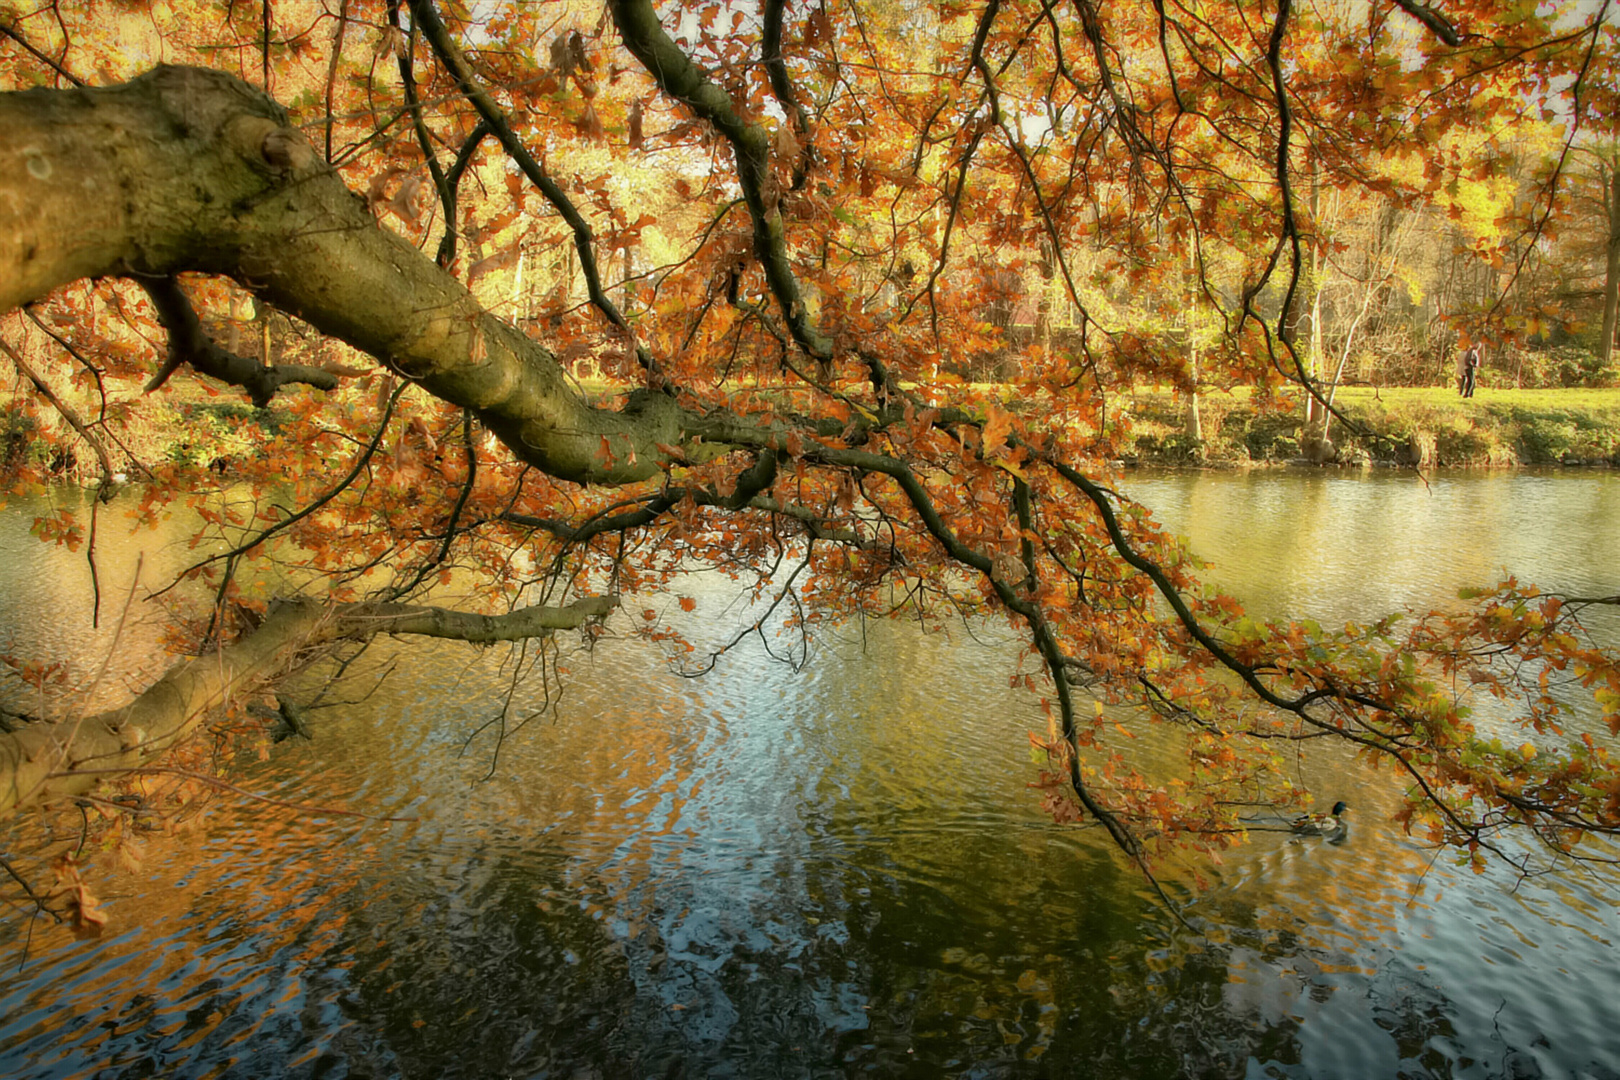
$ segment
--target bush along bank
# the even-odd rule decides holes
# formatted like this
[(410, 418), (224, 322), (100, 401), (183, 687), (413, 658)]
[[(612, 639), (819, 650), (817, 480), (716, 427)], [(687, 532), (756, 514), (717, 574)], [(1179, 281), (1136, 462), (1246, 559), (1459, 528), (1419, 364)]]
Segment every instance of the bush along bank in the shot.
[(1126, 461), (1141, 464), (1227, 466), (1285, 464), (1498, 467), (1521, 465), (1557, 465), (1575, 467), (1620, 467), (1620, 390), (1483, 390), (1473, 399), (1460, 399), (1454, 390), (1342, 388), (1335, 402), (1357, 431), (1335, 418), (1325, 443), (1304, 430), (1302, 409), (1255, 404), (1243, 397), (1210, 395), (1200, 399), (1202, 440), (1184, 433), (1185, 403), (1169, 393), (1142, 394), (1127, 400), (1125, 421), (1131, 436)]

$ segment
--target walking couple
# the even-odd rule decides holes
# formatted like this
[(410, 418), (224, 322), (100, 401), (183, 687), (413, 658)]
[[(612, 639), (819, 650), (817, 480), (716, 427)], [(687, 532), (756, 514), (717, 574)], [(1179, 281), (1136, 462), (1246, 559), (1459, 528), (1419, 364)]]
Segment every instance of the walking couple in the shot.
[(1482, 362), (1482, 352), (1479, 344), (1474, 344), (1464, 352), (1459, 361), (1459, 392), (1462, 397), (1471, 398), (1476, 387), (1478, 369)]

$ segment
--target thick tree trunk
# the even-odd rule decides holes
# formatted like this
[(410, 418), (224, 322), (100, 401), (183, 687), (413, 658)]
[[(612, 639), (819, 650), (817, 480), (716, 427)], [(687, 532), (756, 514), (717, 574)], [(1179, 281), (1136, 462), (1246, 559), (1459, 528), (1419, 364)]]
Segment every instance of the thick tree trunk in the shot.
[(725, 450), (683, 439), (683, 413), (665, 394), (637, 394), (622, 413), (592, 407), (569, 388), (556, 358), (508, 324), (486, 312), (461, 283), (396, 235), (379, 227), (366, 206), (288, 123), (279, 106), (240, 80), (205, 68), (161, 67), (127, 84), (103, 88), (0, 93), (0, 314), (41, 297), (64, 284), (87, 277), (128, 276), (152, 279), (187, 270), (229, 275), (266, 300), (388, 364), (440, 398), (470, 409), (520, 457), (559, 479), (619, 484), (655, 477), (670, 454), (659, 446), (681, 446), (686, 460), (702, 460)]

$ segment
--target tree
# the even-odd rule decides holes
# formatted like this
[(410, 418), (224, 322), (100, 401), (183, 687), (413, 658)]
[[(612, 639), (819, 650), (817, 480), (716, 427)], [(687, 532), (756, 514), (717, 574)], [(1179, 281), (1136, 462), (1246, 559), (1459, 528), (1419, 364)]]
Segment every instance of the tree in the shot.
[(1608, 367), (1613, 357), (1616, 334), (1620, 327), (1620, 140), (1610, 139), (1606, 145), (1580, 147), (1579, 167), (1573, 198), (1577, 210), (1594, 229), (1572, 255), (1602, 265), (1600, 292), (1601, 316), (1597, 350), (1601, 366)]
[[(1620, 828), (1620, 777), (1604, 745), (1620, 728), (1620, 661), (1581, 628), (1582, 600), (1503, 581), (1466, 610), (1333, 628), (1247, 619), (1237, 601), (1199, 586), (1195, 566), (1109, 478), (1121, 430), (1114, 397), (1142, 379), (1198, 387), (1252, 385), (1263, 399), (1300, 388), (1326, 407), (1295, 343), (1311, 227), (1300, 178), (1420, 207), (1475, 165), (1431, 150), (1448, 131), (1557, 107), (1578, 112), (1608, 8), (1572, 27), (1469, 3), (1452, 19), (1414, 0), (1335, 7), (1141, 5), (887, 2), (655, 9), (649, 0), (464, 8), (431, 0), (243, 5), (177, 0), (145, 22), (111, 4), (0, 15), (4, 69), (21, 85), (0, 103), (0, 305), (7, 357), (102, 470), (134, 475), (149, 513), (190, 496), (227, 545), (193, 569), (214, 597), (182, 627), (196, 656), (139, 698), (139, 711), (40, 721), (0, 738), (0, 809), (31, 806), (167, 752), (206, 712), (272, 692), (281, 673), (384, 632), (544, 643), (650, 591), (677, 590), (683, 566), (720, 566), (806, 623), (873, 614), (1010, 618), (1029, 642), (1021, 677), (1049, 710), (1041, 788), (1056, 819), (1097, 821), (1140, 866), (1177, 844), (1215, 850), (1242, 837), (1241, 808), (1300, 804), (1274, 748), (1318, 737), (1340, 738), (1393, 765), (1412, 787), (1408, 824), (1481, 860), (1518, 827), (1556, 854)], [(210, 509), (208, 462), (121, 460), (120, 425), (193, 377), (238, 386), (256, 408), (229, 482), (260, 498), (251, 521)], [(249, 296), (310, 343), (279, 356), (265, 320), (255, 360), (220, 345)], [(1034, 268), (1062, 294), (1075, 326), (1037, 339), (1014, 314)], [(1133, 757), (1132, 731), (1104, 720), (1106, 704), (1181, 739), (1183, 765), (1169, 777)], [(464, 565), (479, 568), (485, 614), (427, 607), (429, 586)], [(297, 562), (302, 598), (253, 596), (239, 571), (256, 558)], [(136, 34), (172, 58), (235, 64), (122, 70)], [(1366, 163), (1403, 154), (1423, 162), (1411, 184)], [(1213, 339), (1190, 365), (1188, 296)], [(8, 464), (14, 486), (44, 481), (38, 454)], [(42, 536), (77, 544), (82, 522), (41, 521)], [(1514, 710), (1475, 724), (1469, 702), (1493, 696)], [(585, 360), (609, 381), (593, 392), (570, 380)], [(1001, 384), (964, 383), (960, 372), (1010, 371)]]
[(1607, 173), (1607, 197), (1604, 203), (1608, 225), (1608, 235), (1606, 239), (1602, 326), (1600, 340), (1600, 356), (1605, 367), (1612, 358), (1617, 328), (1620, 324), (1620, 151), (1612, 151), (1605, 169), (1600, 170), (1600, 175)]

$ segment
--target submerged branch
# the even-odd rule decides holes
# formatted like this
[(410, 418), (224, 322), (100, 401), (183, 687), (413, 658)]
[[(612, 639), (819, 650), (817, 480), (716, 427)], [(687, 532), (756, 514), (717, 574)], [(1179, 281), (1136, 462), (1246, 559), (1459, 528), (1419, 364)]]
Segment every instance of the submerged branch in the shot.
[(109, 776), (149, 766), (192, 736), (219, 710), (246, 700), (306, 663), (313, 651), (340, 641), (362, 641), (379, 634), (411, 634), (485, 643), (540, 637), (603, 617), (618, 604), (615, 597), (593, 596), (562, 607), (535, 606), (496, 616), (393, 604), (354, 604), (332, 607), (306, 600), (277, 604), (261, 625), (246, 637), (180, 663), (129, 704), (88, 717), (32, 724), (0, 736), (0, 817), (57, 798), (84, 793)]

